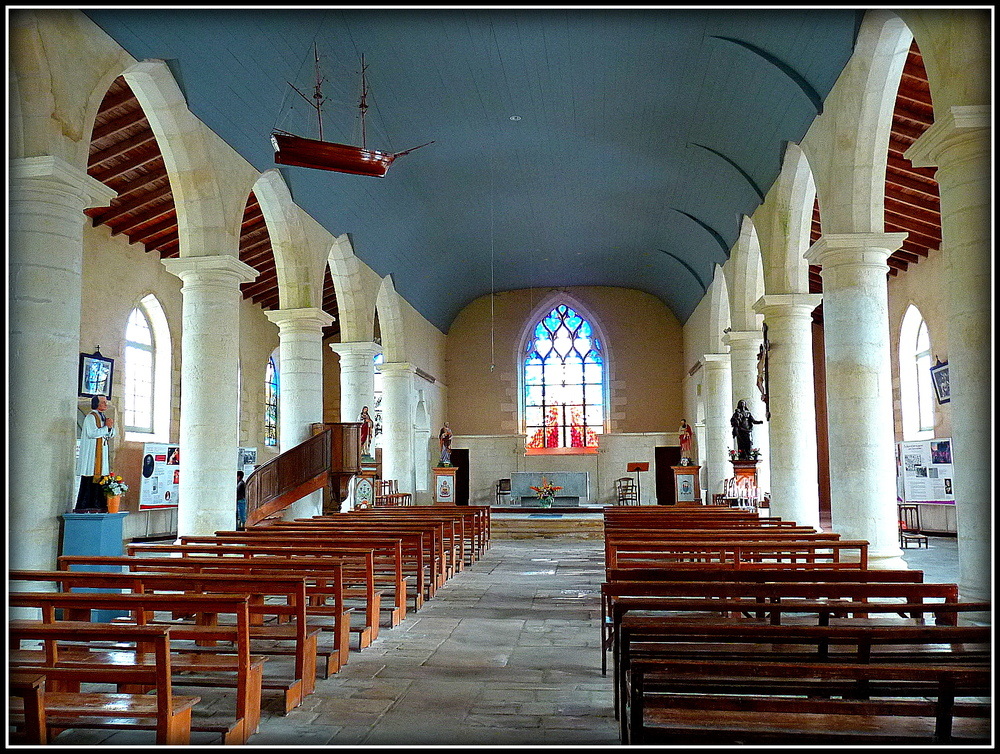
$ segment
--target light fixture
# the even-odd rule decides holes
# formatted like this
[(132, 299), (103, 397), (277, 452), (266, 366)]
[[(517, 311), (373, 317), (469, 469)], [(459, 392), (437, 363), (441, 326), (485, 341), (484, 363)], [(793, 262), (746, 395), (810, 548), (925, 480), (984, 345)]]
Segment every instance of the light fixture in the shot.
[(521, 116), (515, 115), (511, 115), (509, 119), (512, 121), (518, 121), (522, 120)]

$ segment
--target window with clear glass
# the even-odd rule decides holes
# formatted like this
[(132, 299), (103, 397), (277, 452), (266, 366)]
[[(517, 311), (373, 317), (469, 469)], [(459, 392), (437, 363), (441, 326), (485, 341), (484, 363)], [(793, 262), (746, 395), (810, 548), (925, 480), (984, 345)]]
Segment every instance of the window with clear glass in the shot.
[(933, 438), (936, 398), (931, 373), (934, 362), (932, 357), (930, 337), (926, 322), (917, 307), (910, 305), (905, 312), (900, 329), (899, 357), (900, 407), (904, 440), (919, 440)]
[(264, 441), (266, 446), (278, 447), (278, 420), (280, 387), (278, 366), (273, 355), (268, 359), (265, 377), (265, 403), (264, 426)]
[(528, 449), (574, 448), (597, 448), (599, 434), (604, 432), (604, 357), (601, 344), (589, 322), (568, 305), (560, 303), (537, 323), (525, 347), (523, 362), (523, 412)]
[(123, 405), (125, 428), (127, 432), (153, 433), (154, 395), (155, 355), (153, 334), (149, 319), (140, 306), (131, 311), (125, 330)]

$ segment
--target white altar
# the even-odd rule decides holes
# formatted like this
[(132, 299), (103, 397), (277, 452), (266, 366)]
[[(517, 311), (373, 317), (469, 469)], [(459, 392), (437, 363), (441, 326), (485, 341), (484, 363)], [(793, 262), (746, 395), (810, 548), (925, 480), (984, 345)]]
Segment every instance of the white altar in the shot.
[(552, 484), (563, 488), (556, 492), (554, 506), (577, 506), (588, 503), (590, 498), (589, 479), (589, 472), (512, 472), (511, 477), (511, 501), (523, 506), (538, 506), (540, 502), (535, 491), (530, 487), (541, 487), (543, 477)]

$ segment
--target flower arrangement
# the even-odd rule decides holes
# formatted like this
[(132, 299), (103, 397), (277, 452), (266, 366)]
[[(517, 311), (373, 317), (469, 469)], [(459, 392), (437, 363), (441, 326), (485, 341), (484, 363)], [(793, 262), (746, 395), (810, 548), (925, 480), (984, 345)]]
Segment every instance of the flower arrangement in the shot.
[(728, 451), (731, 461), (744, 460), (751, 460), (756, 461), (760, 459), (761, 451), (757, 448), (752, 448), (748, 453), (742, 454), (736, 449), (731, 449)]
[(125, 493), (129, 489), (128, 485), (124, 483), (123, 478), (119, 475), (112, 473), (101, 477), (99, 483), (106, 496), (119, 496)]
[(541, 486), (537, 487), (531, 485), (530, 489), (536, 491), (537, 497), (545, 507), (550, 507), (554, 501), (556, 491), (563, 489), (563, 487), (554, 485), (543, 476)]

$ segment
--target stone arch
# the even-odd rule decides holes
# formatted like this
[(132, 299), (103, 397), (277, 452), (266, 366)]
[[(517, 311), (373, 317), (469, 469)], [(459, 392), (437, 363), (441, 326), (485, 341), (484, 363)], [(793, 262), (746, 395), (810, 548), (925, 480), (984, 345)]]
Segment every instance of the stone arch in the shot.
[(761, 251), (765, 290), (768, 294), (809, 293), (808, 262), (803, 257), (809, 246), (813, 209), (816, 199), (816, 186), (806, 154), (798, 144), (788, 142), (785, 149), (781, 171), (774, 185), (773, 195), (769, 197), (770, 217), (755, 225)]
[(318, 308), (322, 306), (323, 262), (314, 257), (303, 229), (299, 208), (295, 204), (286, 183), (277, 169), (269, 169), (260, 175), (253, 188), (266, 223), (274, 257), (279, 291), (279, 305), (281, 309)]
[(400, 298), (395, 290), (391, 274), (387, 274), (382, 280), (376, 299), (376, 306), (379, 316), (383, 350), (386, 363), (401, 362), (406, 361), (405, 335)]
[(730, 327), (730, 310), (728, 289), (725, 276), (721, 265), (716, 264), (712, 283), (709, 288), (710, 300), (709, 327), (705, 353), (727, 353), (728, 349), (723, 340), (724, 331)]
[(754, 304), (764, 293), (763, 270), (759, 240), (752, 220), (747, 216), (742, 217), (739, 237), (730, 257), (723, 269), (726, 279), (730, 311), (730, 326), (735, 330), (743, 331), (760, 330), (763, 317), (752, 309)]
[(355, 255), (348, 234), (344, 233), (336, 237), (328, 252), (327, 263), (330, 269), (337, 300), (341, 342), (372, 341), (374, 337), (375, 306), (363, 277), (360, 262)]
[(815, 173), (817, 190), (824, 213), (824, 234), (865, 232), (883, 233), (885, 177), (893, 108), (912, 35), (900, 17), (890, 11), (874, 10), (866, 13), (859, 32), (854, 53), (828, 100), (824, 114), (817, 118), (802, 144)]
[[(158, 143), (169, 178), (178, 219), (179, 254), (182, 258), (223, 254), (238, 256), (238, 229), (243, 208), (243, 203), (227, 207), (210, 146), (206, 140), (206, 129), (189, 110), (179, 86), (163, 60), (147, 60), (129, 67), (122, 74), (139, 101)], [(241, 193), (230, 194), (245, 197), (249, 191), (249, 186)]]

